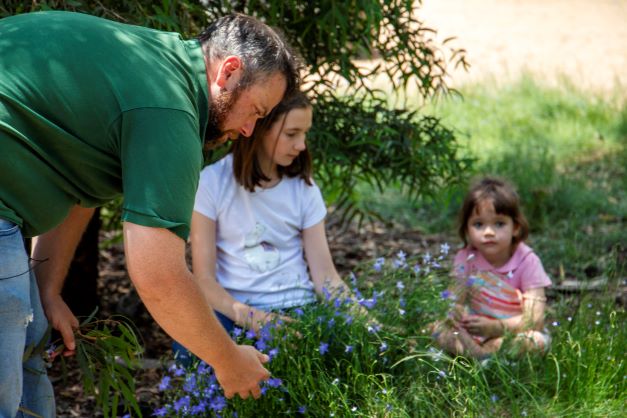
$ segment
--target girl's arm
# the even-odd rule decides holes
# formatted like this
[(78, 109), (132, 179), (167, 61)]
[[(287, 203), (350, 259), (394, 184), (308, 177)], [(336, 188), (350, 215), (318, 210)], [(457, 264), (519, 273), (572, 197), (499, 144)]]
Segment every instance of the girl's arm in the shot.
[(478, 315), (468, 315), (463, 318), (461, 322), (462, 326), (472, 334), (479, 335), (486, 337), (499, 337), (503, 335), (507, 332), (513, 332), (513, 333), (530, 330), (541, 330), (543, 326), (544, 314), (546, 300), (544, 287), (530, 289), (523, 294), (523, 313), (506, 319), (493, 319)]
[(319, 296), (324, 297), (324, 288), (332, 294), (334, 294), (342, 292), (347, 295), (351, 294), (350, 290), (338, 274), (332, 259), (326, 236), (324, 221), (323, 220), (313, 226), (303, 230), (303, 245), (306, 259), (314, 286), (315, 291)]
[(546, 302), (545, 289), (543, 287), (530, 289), (523, 293), (523, 311), (522, 315), (516, 316), (502, 320), (504, 326), (506, 330), (516, 332), (526, 330), (541, 330), (544, 325), (544, 318)]
[(264, 323), (274, 318), (275, 314), (262, 311), (240, 302), (234, 298), (216, 281), (217, 250), (216, 245), (216, 222), (194, 210), (192, 218), (190, 237), (194, 278), (201, 289), (205, 298), (211, 307), (231, 319), (239, 326), (247, 328), (252, 328), (257, 331)]

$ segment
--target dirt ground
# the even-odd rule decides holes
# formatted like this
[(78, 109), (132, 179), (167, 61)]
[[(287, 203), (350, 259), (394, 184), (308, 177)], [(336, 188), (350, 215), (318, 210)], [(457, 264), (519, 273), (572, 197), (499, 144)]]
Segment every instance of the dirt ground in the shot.
[[(437, 30), (437, 40), (455, 36), (454, 46), (466, 49), (471, 68), (468, 72), (453, 71), (451, 85), (458, 87), (464, 83), (491, 78), (499, 82), (515, 79), (526, 71), (539, 75), (545, 81), (556, 82), (563, 74), (582, 88), (611, 94), (627, 85), (627, 0), (424, 0), (419, 15), (426, 25)], [(137, 395), (148, 417), (156, 404), (158, 396), (156, 386), (159, 379), (158, 358), (168, 353), (169, 340), (150, 318), (141, 305), (133, 304), (130, 282), (125, 272), (120, 247), (102, 252), (100, 287), (103, 315), (120, 310), (120, 301), (125, 298), (126, 309), (136, 309), (128, 313), (141, 329), (146, 346), (147, 366), (137, 377)], [(358, 262), (401, 249), (411, 254), (437, 244), (443, 237), (426, 237), (418, 231), (397, 232), (375, 229), (330, 235), (331, 248), (338, 269), (345, 273)], [(57, 397), (58, 418), (99, 416), (94, 411), (93, 399), (83, 396), (76, 371), (71, 373), (67, 381), (62, 381), (60, 368), (56, 365), (51, 371)]]
[(454, 46), (466, 49), (471, 68), (468, 72), (456, 71), (452, 73), (452, 85), (458, 86), (466, 82), (480, 80), (491, 77), (500, 82), (517, 78), (524, 71), (530, 72), (549, 82), (555, 82), (561, 76), (566, 76), (576, 84), (587, 90), (609, 92), (627, 87), (627, 0), (423, 0), (418, 16), (427, 26), (437, 30), (437, 39), (442, 40), (455, 35)]

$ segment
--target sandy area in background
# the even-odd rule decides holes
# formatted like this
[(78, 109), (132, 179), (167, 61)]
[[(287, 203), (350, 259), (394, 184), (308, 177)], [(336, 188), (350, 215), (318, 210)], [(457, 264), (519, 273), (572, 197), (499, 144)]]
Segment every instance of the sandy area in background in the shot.
[(517, 78), (524, 70), (537, 75), (549, 82), (555, 82), (563, 74), (585, 90), (609, 91), (627, 88), (627, 0), (423, 0), (418, 16), (426, 26), (437, 30), (437, 39), (441, 41), (455, 35), (453, 46), (467, 49), (467, 59), (471, 66), (468, 72), (452, 71), (453, 86), (459, 86), (465, 82), (481, 80), (492, 76), (500, 81)]

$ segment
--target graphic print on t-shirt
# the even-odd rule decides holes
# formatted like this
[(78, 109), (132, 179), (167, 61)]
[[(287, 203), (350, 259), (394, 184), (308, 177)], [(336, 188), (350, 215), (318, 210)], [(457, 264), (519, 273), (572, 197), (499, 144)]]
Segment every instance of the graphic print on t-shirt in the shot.
[(280, 255), (278, 249), (271, 244), (265, 241), (262, 241), (262, 236), (266, 229), (263, 225), (257, 222), (255, 225), (254, 230), (245, 235), (244, 250), (245, 258), (250, 268), (261, 273), (268, 271), (278, 266), (280, 262)]

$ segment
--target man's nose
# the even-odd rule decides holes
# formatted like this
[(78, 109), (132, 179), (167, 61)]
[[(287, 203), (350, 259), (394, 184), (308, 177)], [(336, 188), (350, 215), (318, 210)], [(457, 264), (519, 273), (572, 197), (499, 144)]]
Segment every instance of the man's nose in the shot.
[(241, 127), (239, 132), (245, 137), (249, 137), (253, 134), (256, 122), (256, 120), (252, 120), (247, 122)]

